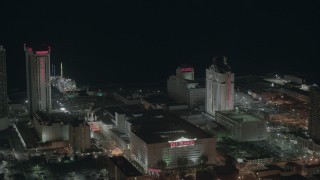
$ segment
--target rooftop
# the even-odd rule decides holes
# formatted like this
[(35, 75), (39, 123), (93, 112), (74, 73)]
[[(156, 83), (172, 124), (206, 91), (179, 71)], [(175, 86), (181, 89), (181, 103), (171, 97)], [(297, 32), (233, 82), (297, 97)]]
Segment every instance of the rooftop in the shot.
[(228, 111), (219, 111), (215, 113), (222, 114), (224, 116), (225, 116), (233, 120), (238, 122), (251, 121), (262, 121), (262, 119), (258, 117), (247, 113), (242, 111), (237, 111), (232, 110)]
[(285, 87), (283, 88), (293, 92), (306, 96), (309, 96), (309, 92), (298, 88), (290, 87)]
[(135, 134), (144, 141), (149, 144), (167, 142), (176, 140), (182, 137), (190, 139), (195, 139), (211, 138), (212, 136), (204, 131), (183, 119), (177, 116), (165, 111), (159, 110), (155, 110), (147, 113), (140, 117), (135, 118), (129, 121), (131, 124), (133, 133)]
[(115, 92), (115, 93), (124, 98), (130, 100), (134, 100), (134, 99), (138, 100), (142, 98), (141, 97), (142, 95), (137, 94), (133, 92), (127, 91), (119, 91)]
[(150, 102), (148, 103), (157, 104), (174, 104), (177, 102), (175, 101), (171, 98), (165, 94), (161, 93), (157, 93), (155, 94), (151, 94), (143, 98), (144, 100)]
[(62, 112), (48, 113), (40, 112), (36, 114), (35, 113), (35, 118), (38, 120), (40, 124), (45, 125), (51, 125), (53, 123), (58, 123), (67, 124), (74, 118), (66, 113)]
[(142, 106), (138, 105), (123, 105), (119, 106), (112, 106), (104, 108), (106, 111), (113, 115), (115, 115), (116, 112), (120, 114), (133, 115), (138, 115), (142, 114), (146, 111)]

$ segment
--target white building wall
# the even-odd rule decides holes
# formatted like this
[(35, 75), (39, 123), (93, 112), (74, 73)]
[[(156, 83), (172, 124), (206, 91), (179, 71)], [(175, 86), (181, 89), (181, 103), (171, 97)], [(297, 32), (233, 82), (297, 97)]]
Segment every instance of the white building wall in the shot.
[(211, 68), (206, 69), (206, 101), (206, 112), (212, 115), (214, 115), (216, 110), (217, 111), (232, 110), (234, 107), (234, 74), (230, 72), (223, 73), (216, 72), (215, 68), (209, 67)]
[(164, 143), (148, 144), (148, 160), (149, 168), (156, 168), (157, 166), (157, 162), (161, 160), (164, 160), (168, 165), (168, 167), (177, 167), (177, 160), (179, 157), (183, 157), (188, 159), (188, 165), (186, 166), (191, 166), (196, 165), (199, 158), (203, 154), (208, 156), (208, 163), (212, 163), (214, 162), (215, 154), (215, 142), (214, 138), (209, 138), (205, 139), (202, 139), (196, 140), (195, 144), (193, 145), (181, 147), (170, 147), (169, 143), (165, 142)]
[(53, 124), (49, 126), (45, 125), (42, 125), (42, 128), (41, 141), (44, 142), (52, 141), (57, 140), (69, 140), (69, 125), (67, 124), (63, 124), (63, 125), (60, 123), (53, 123)]
[(133, 133), (131, 131), (130, 140), (131, 154), (131, 158), (137, 162), (140, 165), (144, 168), (145, 172), (147, 172), (148, 162), (148, 157), (147, 144), (138, 137)]
[(123, 133), (125, 133), (126, 119), (126, 115), (124, 114), (122, 114), (115, 112), (115, 118), (116, 126), (119, 131)]
[(184, 157), (188, 159), (188, 166), (192, 166), (196, 164), (198, 160), (201, 155), (208, 155), (208, 163), (214, 163), (215, 156), (216, 142), (214, 138), (209, 138), (196, 140), (195, 144), (187, 146), (181, 147), (170, 147), (170, 144), (168, 142), (149, 144), (147, 144), (144, 142), (133, 133), (132, 132), (131, 139), (131, 148), (132, 158), (134, 159), (147, 171), (148, 168), (157, 168), (158, 161), (163, 160), (167, 163), (168, 167), (177, 167), (177, 158)]
[(205, 100), (206, 112), (210, 114), (214, 114), (213, 109), (213, 85), (212, 76), (212, 72), (211, 72), (207, 70), (206, 71), (206, 96)]

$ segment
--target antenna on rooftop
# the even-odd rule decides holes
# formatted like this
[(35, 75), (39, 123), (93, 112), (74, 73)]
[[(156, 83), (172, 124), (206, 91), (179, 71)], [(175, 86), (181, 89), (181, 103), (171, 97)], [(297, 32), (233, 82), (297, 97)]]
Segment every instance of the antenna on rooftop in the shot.
[(63, 76), (63, 65), (61, 61), (61, 71), (60, 74), (62, 78)]
[(214, 56), (213, 59), (213, 64), (216, 65), (217, 63), (217, 56)]

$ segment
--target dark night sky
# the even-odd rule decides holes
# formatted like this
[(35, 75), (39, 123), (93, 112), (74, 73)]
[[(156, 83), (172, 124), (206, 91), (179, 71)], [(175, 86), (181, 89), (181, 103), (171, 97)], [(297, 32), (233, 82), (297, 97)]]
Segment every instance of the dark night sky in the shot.
[(25, 71), (23, 43), (33, 46), (45, 43), (51, 45), (52, 49), (51, 62), (58, 64), (62, 60), (64, 64), (65, 74), (79, 82), (130, 83), (165, 81), (169, 75), (174, 73), (176, 67), (182, 63), (188, 63), (194, 65), (199, 76), (204, 76), (205, 68), (211, 64), (213, 55), (225, 55), (229, 57), (229, 62), (236, 74), (267, 72), (307, 72), (318, 73), (319, 66), (315, 64), (319, 59), (319, 34), (320, 30), (319, 19), (319, 3), (315, 1), (281, 1), (249, 0), (244, 2), (238, 1), (168, 1), (123, 1), (116, 3), (85, 1), (66, 1), (62, 3), (55, 1), (29, 1), (15, 2), (7, 0), (0, 0), (0, 42), (7, 50), (9, 88), (25, 88)]

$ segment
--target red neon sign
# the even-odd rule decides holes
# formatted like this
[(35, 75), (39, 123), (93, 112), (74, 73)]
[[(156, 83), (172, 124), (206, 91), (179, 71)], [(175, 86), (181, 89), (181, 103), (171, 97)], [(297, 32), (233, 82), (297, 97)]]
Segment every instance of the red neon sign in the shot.
[(187, 68), (181, 68), (181, 70), (179, 71), (184, 72), (192, 72), (193, 70), (193, 68), (191, 67)]
[(36, 51), (36, 54), (48, 54), (48, 51)]
[(170, 147), (176, 147), (185, 146), (194, 145), (195, 143), (193, 140), (192, 141), (188, 141), (176, 142), (170, 142)]
[(147, 169), (151, 172), (161, 173), (160, 172), (162, 171), (160, 169), (150, 168)]
[(181, 138), (175, 141), (169, 141), (170, 147), (178, 147), (187, 146), (194, 145), (196, 140), (196, 138), (194, 139), (189, 139), (182, 137)]

